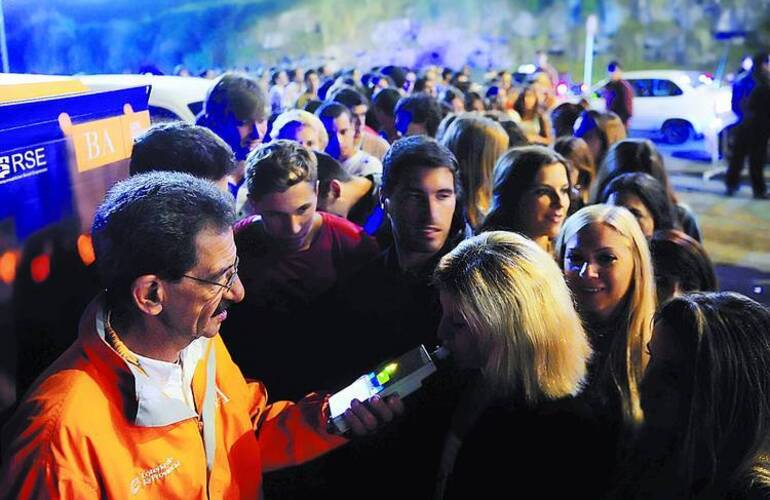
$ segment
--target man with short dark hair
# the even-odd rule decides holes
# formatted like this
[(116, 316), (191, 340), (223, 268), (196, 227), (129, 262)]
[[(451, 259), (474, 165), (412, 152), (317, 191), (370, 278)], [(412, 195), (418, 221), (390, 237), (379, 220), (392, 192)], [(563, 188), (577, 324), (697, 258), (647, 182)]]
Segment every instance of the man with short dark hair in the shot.
[(344, 85), (332, 90), (331, 94), (327, 99), (345, 105), (350, 111), (353, 118), (356, 134), (356, 138), (360, 140), (360, 136), (363, 132), (366, 125), (366, 114), (368, 110), (368, 100), (357, 90), (351, 86)]
[(331, 100), (345, 105), (351, 112), (356, 133), (355, 138), (356, 145), (364, 152), (380, 160), (382, 159), (390, 144), (382, 138), (372, 129), (367, 126), (366, 120), (366, 116), (369, 109), (369, 103), (365, 96), (353, 87), (347, 86), (342, 86), (334, 91), (331, 96)]
[(435, 98), (427, 94), (414, 94), (400, 99), (397, 104), (395, 110), (395, 126), (397, 131), (401, 137), (406, 137), (414, 135), (426, 135), (430, 137), (435, 137), (442, 118), (442, 113), (441, 108)]
[[(293, 141), (278, 140), (264, 146), (251, 155), (247, 162), (247, 179), (248, 195), (255, 214), (238, 222), (235, 227), (235, 239), (241, 263), (241, 275), (248, 298), (234, 313), (235, 322), (227, 327), (226, 337), (233, 344), (235, 360), (247, 375), (258, 376), (280, 397), (292, 398), (300, 396), (324, 380), (323, 368), (327, 362), (323, 341), (325, 337), (311, 334), (308, 325), (315, 321), (312, 309), (321, 295), (334, 286), (339, 278), (347, 276), (376, 255), (378, 248), (375, 242), (358, 226), (338, 216), (316, 211), (318, 191), (317, 160), (314, 153)], [(269, 337), (242, 336), (245, 328), (236, 325), (257, 325), (274, 334)], [(231, 328), (236, 335), (230, 335)]]
[[(138, 175), (114, 185), (97, 211), (92, 229), (97, 269), (105, 291), (89, 305), (81, 320), (79, 338), (33, 386), (4, 430), (0, 491), (11, 498), (261, 498), (262, 472), (308, 461), (342, 444), (344, 440), (326, 432), (328, 415), (325, 397), (312, 394), (296, 404), (285, 402), (268, 404), (264, 385), (258, 382), (247, 383), (218, 334), (231, 306), (244, 298), (231, 226), (234, 216), (231, 199), (210, 183), (182, 173), (154, 172)], [(345, 415), (357, 435), (376, 429), (378, 420), (367, 408), (386, 421), (400, 411), (398, 401), (370, 401), (368, 408), (357, 404)]]
[(372, 99), (374, 113), (379, 125), (379, 133), (392, 144), (399, 136), (395, 127), (395, 108), (401, 96), (400, 92), (394, 88), (384, 88), (376, 92)]
[(347, 173), (340, 163), (327, 154), (315, 152), (318, 162), (318, 210), (330, 213), (349, 220), (361, 226), (365, 226), (366, 222), (378, 202), (374, 183), (366, 177), (353, 176)]
[[(338, 288), (339, 310), (345, 310), (352, 337), (350, 347), (362, 365), (373, 365), (382, 359), (400, 354), (421, 343), (436, 344), (436, 330), (441, 314), (437, 293), (431, 285), (432, 272), (441, 256), (465, 237), (465, 224), (460, 197), (460, 178), (456, 159), (452, 153), (434, 140), (424, 136), (413, 136), (395, 141), (385, 158), (380, 200), (389, 225), (393, 244)], [(366, 334), (355, 338), (356, 324), (366, 324)]]
[(267, 97), (257, 81), (247, 75), (236, 73), (224, 73), (208, 91), (203, 110), (196, 119), (196, 124), (210, 129), (232, 148), (237, 162), (235, 171), (231, 175), (233, 183), (228, 187), (235, 198), (243, 181), (244, 169), (244, 162), (248, 154), (262, 142), (267, 131)]
[[(340, 283), (320, 331), (334, 330), (335, 345), (343, 346), (351, 379), (424, 343), (429, 349), (438, 343), (437, 331), (441, 316), (441, 307), (437, 291), (431, 283), (436, 263), (466, 235), (460, 193), (460, 176), (456, 159), (448, 149), (422, 134), (397, 140), (385, 156), (381, 199), (392, 233), (393, 244), (349, 279)], [(323, 477), (329, 482), (332, 496), (349, 490), (360, 491), (364, 486), (365, 471), (375, 459), (381, 459), (389, 463), (389, 471), (403, 482), (383, 481), (377, 488), (378, 498), (398, 497), (401, 484), (409, 484), (411, 498), (429, 498), (433, 493), (438, 464), (461, 382), (469, 377), (456, 377), (453, 369), (446, 367), (424, 382), (422, 389), (405, 401), (414, 409), (392, 432), (374, 439), (372, 443), (360, 443), (331, 454), (323, 460), (328, 464)]]
[(326, 129), (329, 139), (325, 152), (340, 162), (349, 174), (372, 178), (377, 184), (382, 171), (382, 164), (377, 158), (361, 150), (356, 143), (356, 130), (353, 115), (349, 108), (343, 104), (331, 101), (327, 101), (318, 108), (315, 113), (320, 119)]
[(220, 138), (207, 128), (183, 122), (171, 122), (153, 126), (134, 141), (129, 168), (129, 175), (135, 175), (152, 171), (172, 171), (188, 173), (196, 177), (212, 181), (224, 192), (228, 192), (229, 175), (235, 171), (236, 165), (232, 149)]

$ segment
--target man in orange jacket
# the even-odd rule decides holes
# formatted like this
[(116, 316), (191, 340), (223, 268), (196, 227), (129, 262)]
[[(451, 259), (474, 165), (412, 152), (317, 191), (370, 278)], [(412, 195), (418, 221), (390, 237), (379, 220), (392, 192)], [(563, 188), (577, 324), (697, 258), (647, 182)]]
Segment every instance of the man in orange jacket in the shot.
[[(106, 291), (92, 302), (82, 317), (78, 340), (39, 378), (4, 431), (0, 491), (12, 498), (260, 498), (262, 472), (310, 460), (346, 442), (343, 438), (327, 433), (328, 398), (313, 393), (297, 403), (283, 402), (268, 404), (264, 385), (245, 381), (218, 334), (229, 305), (243, 299), (244, 291), (237, 274), (238, 264), (231, 226), (234, 218), (231, 201), (212, 184), (181, 173), (157, 172), (135, 176), (112, 187), (96, 215), (92, 229), (97, 268)], [(367, 406), (355, 402), (345, 415), (354, 435), (368, 434), (403, 410), (400, 399), (382, 401), (372, 398)]]

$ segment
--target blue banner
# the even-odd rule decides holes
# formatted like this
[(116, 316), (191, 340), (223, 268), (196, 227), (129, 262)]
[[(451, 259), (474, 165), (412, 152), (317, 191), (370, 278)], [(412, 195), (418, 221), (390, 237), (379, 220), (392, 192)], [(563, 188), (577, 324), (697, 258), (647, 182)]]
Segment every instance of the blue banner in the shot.
[(137, 113), (148, 110), (149, 86), (122, 90), (62, 96), (16, 103), (0, 104), (0, 223), (10, 218), (14, 228), (16, 243), (20, 246), (29, 235), (51, 224), (77, 214), (77, 202), (73, 185), (81, 181), (86, 171), (78, 162), (75, 152), (61, 124), (65, 122), (71, 126), (85, 126), (89, 123), (125, 115), (127, 110)]

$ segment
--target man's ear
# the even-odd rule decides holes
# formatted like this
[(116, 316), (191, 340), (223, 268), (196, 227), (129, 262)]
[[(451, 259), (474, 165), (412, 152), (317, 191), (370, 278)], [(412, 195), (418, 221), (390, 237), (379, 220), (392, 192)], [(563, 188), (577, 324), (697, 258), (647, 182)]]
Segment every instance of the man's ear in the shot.
[(134, 280), (131, 287), (131, 296), (136, 306), (142, 313), (153, 316), (157, 316), (162, 311), (166, 293), (164, 285), (160, 278), (156, 275), (142, 275)]
[(329, 195), (335, 200), (341, 198), (342, 187), (342, 183), (336, 179), (331, 179), (329, 187)]

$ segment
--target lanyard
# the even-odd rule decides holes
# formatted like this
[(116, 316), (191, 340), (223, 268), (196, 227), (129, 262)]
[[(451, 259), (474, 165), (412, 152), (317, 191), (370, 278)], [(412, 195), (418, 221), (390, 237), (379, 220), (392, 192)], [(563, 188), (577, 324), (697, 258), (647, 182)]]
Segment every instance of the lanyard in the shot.
[(208, 472), (212, 473), (216, 451), (216, 414), (215, 410), (216, 394), (216, 361), (215, 344), (211, 342), (211, 348), (208, 356), (207, 367), (206, 386), (202, 408), (203, 430), (203, 436)]

